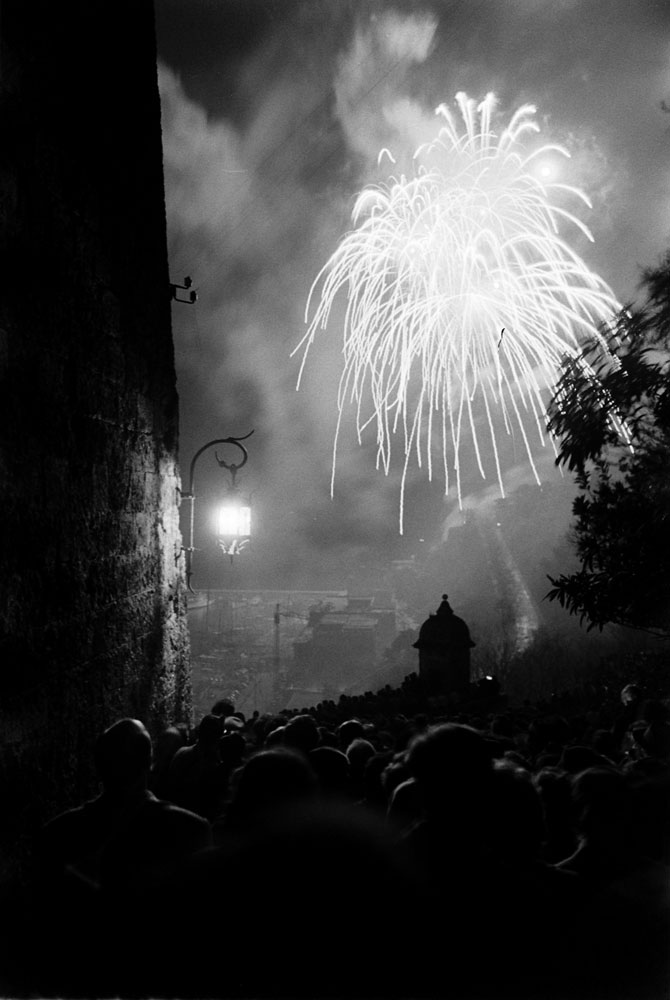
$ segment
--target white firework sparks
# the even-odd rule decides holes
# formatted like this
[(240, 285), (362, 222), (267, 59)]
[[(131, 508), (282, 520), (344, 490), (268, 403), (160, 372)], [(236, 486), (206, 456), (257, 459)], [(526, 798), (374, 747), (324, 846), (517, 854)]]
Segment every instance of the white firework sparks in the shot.
[(331, 493), (334, 487), (338, 439), (345, 407), (354, 406), (359, 444), (366, 426), (376, 422), (378, 463), (388, 475), (393, 435), (401, 434), (405, 453), (400, 492), (400, 530), (402, 534), (405, 484), (411, 455), (433, 475), (433, 439), (440, 439), (445, 491), (449, 492), (452, 469), (461, 501), (461, 451), (466, 439), (482, 478), (486, 475), (480, 441), (483, 432), (489, 440), (501, 495), (504, 490), (496, 433), (519, 431), (537, 481), (530, 435), (545, 446), (545, 407), (541, 392), (553, 388), (561, 356), (577, 354), (585, 336), (597, 336), (600, 323), (609, 321), (620, 307), (607, 283), (593, 273), (560, 235), (560, 228), (576, 229), (592, 241), (591, 233), (578, 217), (555, 203), (554, 197), (568, 195), (590, 208), (588, 197), (576, 187), (541, 180), (546, 171), (535, 169), (546, 155), (570, 156), (561, 146), (547, 145), (528, 150), (528, 136), (539, 132), (533, 105), (520, 106), (499, 136), (491, 127), (496, 97), (490, 93), (478, 104), (462, 93), (456, 95), (460, 120), (443, 104), (435, 111), (444, 121), (435, 140), (415, 151), (413, 176), (390, 177), (388, 184), (365, 188), (357, 198), (352, 215), (354, 227), (343, 239), (312, 285), (304, 317), (309, 328), (293, 353), (303, 349), (298, 388), (309, 349), (319, 331), (325, 329), (336, 297), (343, 291), (347, 297), (343, 336), (343, 367), (337, 396), (338, 418), (333, 451)]

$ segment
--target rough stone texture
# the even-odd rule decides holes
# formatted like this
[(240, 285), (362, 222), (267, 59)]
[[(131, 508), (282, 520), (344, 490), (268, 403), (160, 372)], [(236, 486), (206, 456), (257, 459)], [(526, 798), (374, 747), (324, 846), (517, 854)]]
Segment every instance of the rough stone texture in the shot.
[(0, 779), (3, 791), (3, 821), (0, 827), (0, 878), (25, 874), (33, 833), (47, 818), (96, 791), (90, 750), (96, 735), (116, 718), (129, 715), (143, 719), (152, 731), (189, 716), (188, 638), (178, 515), (178, 406), (172, 341), (153, 8), (149, 0), (66, 0), (62, 3), (4, 0), (0, 21), (0, 465), (3, 572), (0, 576)]

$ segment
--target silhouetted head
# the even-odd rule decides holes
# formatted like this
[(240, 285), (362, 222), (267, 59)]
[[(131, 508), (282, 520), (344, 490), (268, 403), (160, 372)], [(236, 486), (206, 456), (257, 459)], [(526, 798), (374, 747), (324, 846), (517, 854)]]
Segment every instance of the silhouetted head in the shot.
[(235, 707), (233, 703), (226, 699), (220, 699), (215, 702), (210, 711), (210, 714), (222, 717), (231, 716), (235, 711)]
[(302, 754), (290, 748), (277, 746), (270, 749), (261, 750), (248, 759), (235, 775), (234, 790), (229, 813), (234, 822), (243, 823), (267, 811), (282, 811), (291, 807), (297, 802), (312, 798), (316, 792), (317, 784), (313, 769)]
[(410, 770), (420, 783), (428, 785), (441, 784), (446, 780), (456, 778), (461, 782), (489, 775), (491, 771), (491, 755), (485, 739), (475, 730), (467, 725), (452, 723), (444, 723), (432, 726), (425, 732), (415, 737), (410, 744), (407, 761)]
[(435, 814), (468, 806), (472, 820), (481, 808), (481, 797), (489, 792), (492, 769), (492, 760), (489, 748), (485, 740), (478, 732), (466, 725), (447, 723), (432, 727), (412, 740), (408, 751), (407, 762), (411, 774), (416, 778), (428, 813)]
[(284, 728), (283, 741), (286, 746), (293, 747), (306, 754), (317, 746), (319, 741), (318, 725), (312, 716), (307, 714), (300, 714), (289, 720)]
[(368, 760), (375, 755), (375, 749), (373, 744), (367, 739), (359, 738), (352, 741), (345, 752), (352, 772), (360, 773), (363, 771)]
[(265, 739), (264, 744), (267, 747), (277, 746), (283, 744), (285, 730), (285, 726), (281, 725), (269, 731)]
[(167, 766), (174, 756), (177, 750), (181, 748), (184, 744), (183, 734), (175, 727), (168, 727), (160, 733), (155, 742), (153, 750), (153, 762), (154, 768), (158, 768)]
[[(321, 799), (294, 804), (291, 808), (270, 817), (249, 836), (240, 839), (237, 855), (228, 856), (212, 877), (204, 878), (203, 909), (211, 909), (211, 899), (234, 899), (234, 918), (242, 923), (237, 960), (251, 970), (254, 985), (261, 977), (260, 989), (246, 995), (294, 997), (391, 996), (402, 980), (402, 991), (395, 996), (411, 995), (402, 973), (411, 960), (416, 965), (413, 934), (420, 917), (420, 898), (416, 889), (413, 869), (382, 820), (344, 803)], [(399, 942), (391, 959), (382, 959), (394, 934)], [(201, 959), (208, 950), (196, 952), (195, 974), (209, 964)], [(214, 947), (220, 947), (221, 924), (217, 921)], [(295, 955), (296, 944), (301, 949), (297, 962), (287, 961), (287, 956)], [(206, 990), (196, 996), (213, 994)]]
[(213, 747), (217, 745), (223, 733), (222, 718), (213, 714), (208, 714), (203, 717), (198, 726), (198, 743), (206, 747)]
[(332, 747), (316, 747), (309, 754), (309, 761), (315, 772), (322, 792), (331, 795), (345, 795), (349, 789), (349, 762), (346, 755), (341, 751)]
[(143, 723), (135, 719), (126, 718), (117, 722), (103, 732), (96, 742), (94, 750), (94, 759), (96, 768), (105, 789), (111, 791), (125, 791), (142, 784), (146, 785), (151, 764), (152, 746), (151, 739)]
[(339, 725), (337, 729), (337, 736), (340, 747), (345, 751), (353, 740), (360, 738), (364, 738), (365, 731), (362, 723), (357, 719), (354, 718), (346, 720)]

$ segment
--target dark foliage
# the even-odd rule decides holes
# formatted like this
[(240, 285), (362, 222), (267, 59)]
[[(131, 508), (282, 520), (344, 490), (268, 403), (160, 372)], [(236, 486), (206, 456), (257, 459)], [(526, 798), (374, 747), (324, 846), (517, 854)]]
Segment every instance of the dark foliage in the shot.
[(645, 308), (638, 310), (623, 309), (611, 329), (603, 331), (601, 339), (591, 338), (578, 356), (565, 358), (557, 390), (548, 408), (549, 430), (561, 441), (557, 462), (573, 472), (580, 492), (574, 502), (574, 540), (581, 567), (578, 572), (549, 579), (553, 588), (547, 595), (594, 628), (612, 623), (649, 630), (670, 636), (669, 568), (670, 564), (670, 252), (658, 267), (645, 272), (642, 281), (648, 297)]

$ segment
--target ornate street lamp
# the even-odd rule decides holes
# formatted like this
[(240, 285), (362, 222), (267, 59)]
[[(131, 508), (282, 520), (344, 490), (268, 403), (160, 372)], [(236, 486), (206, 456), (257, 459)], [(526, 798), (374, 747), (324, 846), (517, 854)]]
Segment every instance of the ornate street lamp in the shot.
[(242, 460), (236, 463), (228, 463), (215, 452), (215, 458), (220, 468), (224, 468), (230, 473), (231, 481), (226, 487), (224, 495), (215, 514), (215, 532), (216, 542), (224, 554), (228, 555), (231, 561), (247, 544), (251, 535), (251, 511), (249, 501), (244, 501), (236, 484), (236, 473), (246, 464), (248, 457), (247, 449), (241, 442), (247, 440), (254, 432), (253, 430), (244, 436), (215, 439), (202, 446), (195, 454), (190, 464), (189, 483), (189, 491), (181, 493), (182, 498), (191, 501), (189, 545), (182, 550), (186, 552), (186, 581), (188, 590), (194, 593), (191, 583), (193, 572), (193, 555), (196, 550), (194, 545), (195, 501), (196, 497), (194, 475), (197, 461), (204, 452), (215, 445), (232, 444), (242, 451)]

